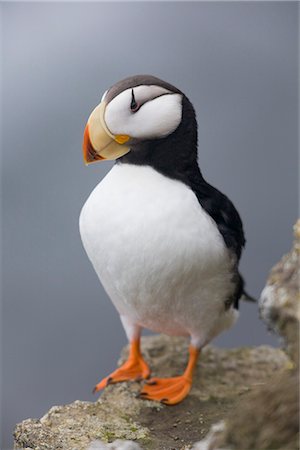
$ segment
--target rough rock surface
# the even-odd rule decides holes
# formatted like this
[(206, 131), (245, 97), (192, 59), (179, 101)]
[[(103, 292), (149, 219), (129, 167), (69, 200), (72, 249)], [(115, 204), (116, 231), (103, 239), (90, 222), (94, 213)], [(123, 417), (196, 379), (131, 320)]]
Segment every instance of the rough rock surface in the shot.
[(248, 396), (241, 403), (236, 411), (232, 411), (224, 421), (214, 425), (205, 440), (198, 442), (192, 449), (194, 450), (299, 450), (299, 377), (297, 371), (292, 372), (286, 371), (287, 372), (275, 376), (271, 383), (260, 388), (254, 393)]
[(300, 218), (294, 226), (294, 235), (295, 237), (294, 244), (290, 252), (283, 257), (271, 270), (267, 282), (260, 299), (260, 311), (263, 319), (271, 329), (284, 338), (285, 343), (289, 354), (296, 365), (299, 365), (299, 332), (300, 310), (300, 292), (299, 288), (300, 276)]
[(271, 329), (284, 339), (286, 349), (291, 359), (290, 364), (291, 369), (273, 377), (271, 383), (261, 387), (256, 393), (248, 395), (246, 401), (241, 402), (237, 411), (232, 411), (224, 422), (214, 425), (206, 438), (195, 445), (194, 450), (225, 450), (269, 449), (292, 450), (299, 449), (299, 341), (300, 297), (299, 289), (300, 275), (300, 219), (294, 227), (295, 240), (291, 251), (280, 260), (271, 271), (260, 299), (260, 310), (262, 318)]
[[(136, 450), (138, 447), (131, 443), (124, 443), (106, 447), (101, 443), (109, 443), (119, 439), (136, 441), (143, 449), (187, 449), (205, 436), (213, 424), (223, 419), (232, 411), (239, 411), (241, 401), (248, 398), (250, 393), (257, 393), (262, 386), (269, 385), (275, 374), (285, 374), (288, 370), (288, 358), (281, 350), (269, 347), (245, 348), (226, 350), (208, 346), (203, 351), (198, 363), (195, 379), (190, 395), (181, 404), (171, 407), (135, 398), (140, 389), (140, 383), (135, 382), (112, 385), (107, 388), (97, 402), (93, 403), (77, 401), (69, 405), (53, 407), (42, 419), (28, 419), (17, 425), (15, 431), (15, 449), (42, 450), (58, 449), (62, 450), (111, 449)], [(171, 376), (182, 372), (186, 363), (188, 351), (188, 343), (185, 339), (162, 336), (143, 337), (142, 347), (144, 355), (152, 367), (154, 376)], [(126, 355), (127, 348), (123, 353), (123, 360)]]

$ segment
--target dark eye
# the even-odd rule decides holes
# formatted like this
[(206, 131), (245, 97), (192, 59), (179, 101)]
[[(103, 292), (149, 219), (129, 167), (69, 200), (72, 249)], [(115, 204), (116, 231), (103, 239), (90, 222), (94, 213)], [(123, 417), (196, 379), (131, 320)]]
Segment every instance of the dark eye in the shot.
[(140, 107), (140, 105), (136, 102), (133, 89), (132, 90), (132, 95), (130, 108), (132, 112), (137, 112)]

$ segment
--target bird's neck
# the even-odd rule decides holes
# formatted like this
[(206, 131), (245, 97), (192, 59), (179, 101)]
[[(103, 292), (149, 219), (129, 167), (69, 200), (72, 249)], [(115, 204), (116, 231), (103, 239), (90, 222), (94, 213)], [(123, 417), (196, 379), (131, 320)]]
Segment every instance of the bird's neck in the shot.
[(171, 178), (179, 180), (191, 186), (196, 179), (199, 181), (203, 179), (197, 160), (197, 124), (193, 107), (185, 96), (183, 102), (182, 120), (178, 128), (170, 135), (163, 139), (151, 140), (135, 144), (132, 148), (131, 151), (118, 160), (118, 164), (126, 163), (138, 165), (149, 165), (162, 174)]

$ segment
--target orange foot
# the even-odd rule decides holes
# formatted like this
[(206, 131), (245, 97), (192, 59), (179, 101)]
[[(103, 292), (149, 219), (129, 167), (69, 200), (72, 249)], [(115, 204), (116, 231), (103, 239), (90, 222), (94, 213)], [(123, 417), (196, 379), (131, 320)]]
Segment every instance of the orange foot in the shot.
[(149, 378), (150, 374), (150, 370), (148, 365), (144, 360), (141, 354), (139, 345), (139, 341), (133, 341), (130, 345), (130, 351), (128, 359), (123, 365), (108, 376), (103, 379), (94, 387), (93, 391), (94, 393), (103, 389), (110, 384), (131, 380), (140, 380)]
[(176, 404), (182, 401), (188, 394), (191, 388), (193, 374), (200, 351), (194, 346), (190, 345), (189, 352), (189, 362), (183, 375), (181, 376), (169, 378), (153, 378), (149, 380), (143, 388), (139, 396), (144, 399), (158, 401), (170, 405)]
[(164, 403), (168, 405), (173, 405), (178, 403), (182, 401), (188, 394), (191, 388), (192, 384), (192, 379), (183, 375), (178, 377), (168, 378), (153, 378), (147, 382), (139, 396), (144, 399), (158, 401)]

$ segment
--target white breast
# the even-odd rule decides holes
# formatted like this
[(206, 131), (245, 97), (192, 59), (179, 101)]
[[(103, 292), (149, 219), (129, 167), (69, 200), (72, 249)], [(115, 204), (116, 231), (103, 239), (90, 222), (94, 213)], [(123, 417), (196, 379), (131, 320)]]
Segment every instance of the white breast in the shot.
[(127, 316), (137, 323), (153, 330), (173, 334), (186, 334), (197, 335), (198, 340), (205, 343), (231, 323), (232, 314), (225, 313), (224, 302), (233, 291), (231, 276), (232, 261), (216, 225), (209, 215), (203, 210), (191, 189), (181, 182), (167, 178), (148, 166), (138, 166), (127, 164), (117, 164), (94, 190), (83, 207), (80, 218), (80, 230), (83, 243), (89, 257), (104, 287), (120, 314)]

